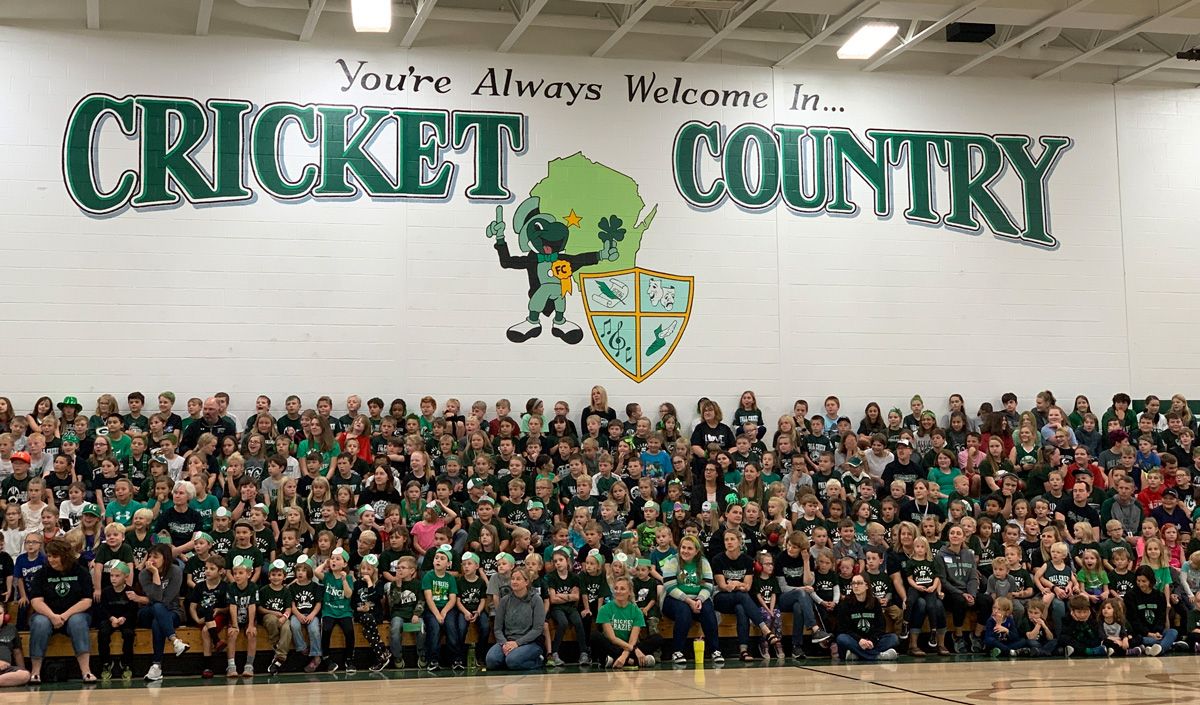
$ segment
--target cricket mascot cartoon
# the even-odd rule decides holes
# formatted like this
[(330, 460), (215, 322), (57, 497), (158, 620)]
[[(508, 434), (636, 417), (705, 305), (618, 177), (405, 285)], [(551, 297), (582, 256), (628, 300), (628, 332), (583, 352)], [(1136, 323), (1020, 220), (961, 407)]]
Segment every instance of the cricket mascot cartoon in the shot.
[(553, 311), (551, 334), (569, 344), (577, 344), (583, 339), (583, 332), (580, 326), (566, 319), (567, 296), (572, 292), (572, 276), (579, 268), (618, 259), (617, 243), (624, 238), (626, 232), (619, 217), (614, 215), (601, 219), (598, 236), (603, 245), (599, 251), (575, 254), (564, 254), (569, 238), (568, 226), (553, 215), (541, 212), (539, 197), (531, 196), (517, 206), (511, 227), (519, 235), (519, 248), (524, 255), (512, 255), (505, 240), (506, 226), (501, 205), (496, 207), (496, 218), (486, 229), (487, 237), (496, 239), (494, 245), (502, 269), (526, 270), (529, 283), (528, 316), (507, 329), (507, 339), (520, 344), (542, 333), (540, 317)]

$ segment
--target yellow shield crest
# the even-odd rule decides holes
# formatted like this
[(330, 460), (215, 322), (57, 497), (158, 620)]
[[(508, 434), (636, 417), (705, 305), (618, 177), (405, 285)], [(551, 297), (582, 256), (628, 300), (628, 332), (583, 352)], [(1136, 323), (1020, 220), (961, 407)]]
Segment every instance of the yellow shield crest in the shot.
[(694, 277), (675, 275), (634, 267), (610, 272), (579, 274), (584, 308), (592, 335), (606, 358), (627, 377), (640, 383), (660, 368), (675, 350), (686, 328), (691, 313), (694, 293)]

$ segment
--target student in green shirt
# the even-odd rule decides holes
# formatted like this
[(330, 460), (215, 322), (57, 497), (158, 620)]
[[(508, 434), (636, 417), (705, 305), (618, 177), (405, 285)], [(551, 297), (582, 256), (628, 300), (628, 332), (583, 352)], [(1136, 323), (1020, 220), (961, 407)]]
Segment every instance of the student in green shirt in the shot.
[[(448, 572), (454, 559), (451, 545), (443, 544), (436, 549), (433, 559), (433, 569), (422, 576), (421, 585), (425, 604), (424, 621), (426, 640), (427, 669), (431, 672), (440, 669), (439, 652), (442, 633), (445, 632), (448, 650), (457, 655), (459, 641), (465, 629), (465, 621), (455, 608), (458, 592), (456, 578)], [(455, 668), (463, 668), (456, 661)]]
[(350, 554), (344, 549), (338, 548), (333, 550), (330, 558), (315, 569), (314, 574), (317, 582), (324, 587), (322, 606), (322, 651), (326, 659), (326, 670), (331, 673), (339, 670), (339, 664), (330, 657), (331, 636), (335, 627), (342, 632), (345, 645), (343, 656), (344, 664), (348, 672), (353, 673), (355, 636), (350, 601), (353, 594), (353, 579), (347, 569)]
[(672, 659), (676, 664), (686, 663), (683, 647), (695, 619), (700, 621), (707, 649), (713, 663), (724, 663), (724, 658), (719, 649), (717, 620), (712, 601), (714, 587), (712, 570), (708, 560), (704, 558), (702, 546), (698, 538), (688, 535), (681, 539), (678, 554), (669, 557), (660, 564), (660, 572), (663, 578), (663, 615), (673, 621), (672, 650)]
[(256, 617), (258, 598), (258, 588), (250, 579), (255, 567), (253, 561), (247, 555), (233, 559), (232, 566), (232, 580), (226, 587), (226, 596), (228, 600), (230, 615), (229, 633), (227, 641), (227, 677), (234, 678), (238, 675), (235, 658), (239, 632), (244, 633), (246, 645), (246, 662), (242, 675), (246, 677), (254, 676), (253, 662), (256, 652)]
[(612, 598), (601, 606), (596, 617), (596, 623), (599, 629), (593, 631), (591, 639), (591, 649), (598, 659), (603, 658), (604, 667), (621, 668), (653, 667), (655, 663), (654, 655), (661, 646), (662, 639), (657, 633), (647, 630), (644, 616), (633, 599), (633, 583), (627, 576), (615, 579), (612, 588)]
[(395, 581), (389, 585), (387, 597), (390, 608), (390, 644), (394, 661), (398, 664), (403, 664), (403, 634), (409, 631), (416, 632), (417, 667), (426, 668), (426, 657), (422, 615), (424, 611), (424, 604), (422, 581), (417, 578), (417, 561), (412, 555), (401, 555), (395, 561)]
[(114, 499), (106, 505), (104, 513), (107, 521), (119, 523), (125, 527), (132, 526), (133, 513), (145, 506), (132, 498), (133, 492), (133, 485), (131, 481), (125, 478), (120, 478), (116, 483), (114, 490)]

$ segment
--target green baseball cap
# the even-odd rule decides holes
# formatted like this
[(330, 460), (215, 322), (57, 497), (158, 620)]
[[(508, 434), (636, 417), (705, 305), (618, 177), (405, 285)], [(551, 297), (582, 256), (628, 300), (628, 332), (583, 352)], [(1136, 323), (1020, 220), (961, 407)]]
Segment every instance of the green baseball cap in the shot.
[(82, 511), (82, 515), (89, 515), (100, 518), (101, 514), (100, 508), (96, 504), (88, 502), (84, 504)]

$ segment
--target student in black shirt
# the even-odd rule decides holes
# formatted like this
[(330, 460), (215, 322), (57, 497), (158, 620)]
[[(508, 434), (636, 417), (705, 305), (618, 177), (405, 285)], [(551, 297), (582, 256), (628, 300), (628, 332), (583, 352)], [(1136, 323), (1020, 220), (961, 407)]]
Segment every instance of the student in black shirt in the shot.
[(756, 660), (749, 650), (749, 626), (752, 618), (769, 646), (779, 648), (780, 642), (779, 636), (773, 633), (769, 626), (762, 618), (762, 613), (750, 595), (750, 589), (754, 576), (754, 560), (742, 551), (743, 539), (741, 529), (729, 527), (724, 530), (723, 539), (724, 551), (713, 556), (711, 560), (711, 566), (717, 590), (713, 597), (713, 604), (716, 611), (726, 614), (732, 614), (736, 616), (738, 644), (742, 662)]

